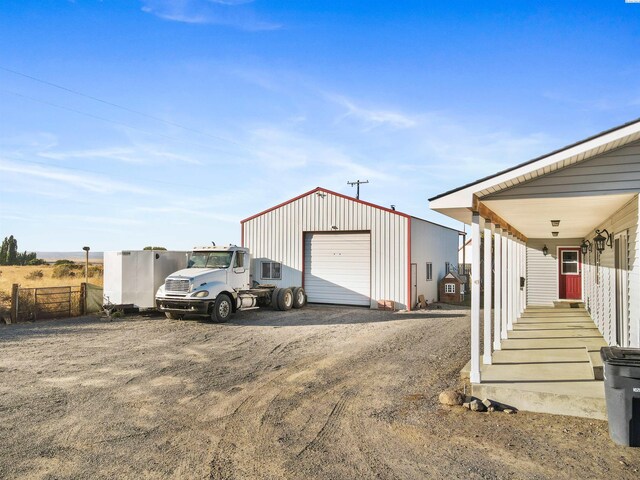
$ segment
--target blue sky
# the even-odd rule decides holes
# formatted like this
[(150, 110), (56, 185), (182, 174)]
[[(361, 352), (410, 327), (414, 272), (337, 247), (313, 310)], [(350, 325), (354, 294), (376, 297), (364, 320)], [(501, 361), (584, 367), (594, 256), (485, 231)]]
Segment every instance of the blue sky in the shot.
[(360, 198), (455, 227), (462, 226), (429, 210), (426, 198), (640, 116), (640, 5), (620, 1), (387, 1), (113, 0), (3, 0), (0, 12), (0, 236), (15, 235), (22, 250), (71, 251), (89, 244), (93, 250), (138, 249), (150, 244), (185, 250), (197, 244), (240, 242), (239, 220), (318, 186), (354, 196), (346, 181), (367, 180)]

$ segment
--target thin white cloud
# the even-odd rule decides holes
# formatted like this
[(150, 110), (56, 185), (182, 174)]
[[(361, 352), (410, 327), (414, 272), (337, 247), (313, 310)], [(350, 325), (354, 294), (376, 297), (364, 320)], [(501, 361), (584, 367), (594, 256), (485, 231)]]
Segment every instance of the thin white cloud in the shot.
[(193, 24), (212, 24), (232, 27), (243, 30), (252, 31), (275, 30), (281, 28), (281, 24), (260, 20), (250, 5), (254, 0), (142, 0), (142, 11), (156, 16), (164, 20)]
[(54, 168), (36, 165), (26, 165), (0, 160), (0, 171), (17, 174), (21, 176), (34, 177), (40, 179), (45, 179), (54, 182), (61, 183), (84, 190), (96, 193), (108, 194), (122, 192), (146, 195), (153, 193), (148, 190), (132, 184), (96, 175), (87, 175)]
[(49, 215), (50, 219), (72, 223), (76, 222), (83, 223), (97, 223), (103, 225), (118, 225), (129, 226), (140, 225), (142, 222), (138, 220), (128, 218), (116, 217), (111, 217), (100, 215), (82, 215), (60, 214), (53, 215)]
[(203, 165), (200, 161), (191, 157), (181, 155), (166, 151), (161, 151), (149, 146), (139, 145), (135, 147), (116, 147), (97, 149), (91, 149), (67, 151), (42, 151), (37, 154), (41, 157), (57, 160), (82, 159), (102, 159), (134, 164), (151, 164), (156, 165), (160, 162), (167, 163), (182, 163), (196, 165)]
[(238, 224), (240, 220), (240, 216), (221, 213), (214, 213), (210, 211), (202, 211), (195, 207), (166, 206), (156, 207), (151, 207), (140, 207), (136, 208), (136, 211), (145, 213), (158, 214), (175, 214), (180, 217), (195, 217), (231, 223)]
[(314, 169), (320, 173), (319, 178), (331, 175), (338, 171), (342, 175), (352, 176), (353, 175), (368, 176), (372, 178), (385, 178), (389, 176), (378, 169), (372, 168), (345, 152), (343, 148), (322, 141), (307, 135), (275, 127), (264, 127), (256, 129), (252, 132), (252, 141), (258, 158), (271, 169), (278, 172), (299, 170), (304, 173)]
[(342, 119), (349, 117), (356, 119), (363, 122), (368, 130), (381, 126), (386, 126), (397, 129), (403, 129), (415, 127), (418, 123), (417, 119), (400, 112), (388, 110), (367, 108), (358, 105), (352, 100), (344, 96), (328, 94), (326, 97), (333, 102), (345, 108), (346, 112), (339, 118)]

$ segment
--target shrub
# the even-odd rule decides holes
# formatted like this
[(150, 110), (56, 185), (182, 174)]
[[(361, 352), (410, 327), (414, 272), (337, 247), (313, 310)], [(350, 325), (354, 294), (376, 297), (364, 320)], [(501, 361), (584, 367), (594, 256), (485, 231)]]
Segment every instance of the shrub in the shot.
[(72, 261), (65, 259), (60, 259), (62, 260), (58, 260), (53, 264), (56, 265), (73, 265), (76, 263)]
[(103, 276), (103, 266), (101, 265), (89, 265), (88, 277), (99, 277)]
[(83, 265), (77, 265), (72, 263), (70, 264), (63, 264), (55, 265), (53, 269), (52, 277), (56, 278), (75, 277), (78, 272), (83, 270)]
[(36, 258), (31, 260), (26, 264), (32, 266), (45, 265), (47, 262), (45, 260)]
[(30, 280), (34, 280), (43, 278), (44, 275), (42, 270), (36, 270), (31, 272), (25, 276), (25, 279)]

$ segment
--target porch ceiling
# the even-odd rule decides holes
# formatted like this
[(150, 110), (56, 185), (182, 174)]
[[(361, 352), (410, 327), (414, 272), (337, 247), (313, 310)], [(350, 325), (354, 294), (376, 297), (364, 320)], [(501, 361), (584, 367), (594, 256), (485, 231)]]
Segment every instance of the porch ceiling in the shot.
[[(552, 198), (509, 199), (497, 200), (481, 200), (485, 205), (529, 238), (552, 238), (551, 231), (559, 231), (558, 238), (583, 238), (592, 230), (597, 227), (634, 197), (634, 194), (610, 195)], [(560, 220), (559, 227), (552, 227), (551, 220)]]

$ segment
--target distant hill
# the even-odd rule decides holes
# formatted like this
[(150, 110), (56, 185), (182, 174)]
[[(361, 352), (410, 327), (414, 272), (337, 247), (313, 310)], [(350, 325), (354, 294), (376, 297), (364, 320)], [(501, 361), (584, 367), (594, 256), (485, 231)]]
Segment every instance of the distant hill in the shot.
[[(48, 262), (53, 262), (64, 259), (69, 260), (76, 262), (83, 262), (85, 259), (85, 252), (83, 251), (75, 252), (37, 252), (37, 258), (42, 259)], [(103, 252), (97, 252), (89, 251), (89, 259), (90, 263), (103, 263)]]

